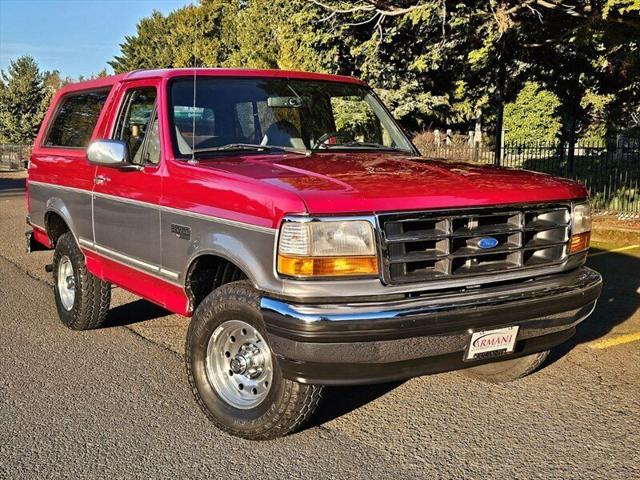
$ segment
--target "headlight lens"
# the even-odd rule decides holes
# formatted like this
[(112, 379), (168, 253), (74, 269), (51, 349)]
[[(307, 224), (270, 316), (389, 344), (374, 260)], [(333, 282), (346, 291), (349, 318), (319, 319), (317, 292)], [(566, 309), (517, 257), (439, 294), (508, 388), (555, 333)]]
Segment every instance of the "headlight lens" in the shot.
[(573, 235), (591, 231), (592, 221), (591, 212), (591, 208), (590, 203), (586, 202), (584, 203), (574, 204), (572, 214), (572, 231)]
[(323, 221), (301, 222), (289, 221), (284, 223), (280, 232), (278, 255), (278, 273), (285, 275), (302, 277), (378, 275), (378, 268), (374, 232), (370, 222), (361, 220), (351, 221)]
[(590, 204), (587, 202), (582, 203), (573, 204), (571, 220), (571, 226), (572, 234), (569, 251), (571, 254), (580, 252), (588, 249), (590, 242), (590, 233), (592, 225), (591, 208)]

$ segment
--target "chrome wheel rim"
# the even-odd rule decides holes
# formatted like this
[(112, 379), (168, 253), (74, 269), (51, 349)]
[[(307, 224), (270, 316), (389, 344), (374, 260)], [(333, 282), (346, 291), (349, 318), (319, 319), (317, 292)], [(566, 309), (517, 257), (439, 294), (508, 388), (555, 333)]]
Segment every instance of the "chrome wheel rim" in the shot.
[(66, 311), (70, 311), (73, 307), (75, 298), (75, 278), (72, 263), (68, 256), (63, 256), (58, 263), (57, 278), (57, 286), (61, 303), (63, 307)]
[(249, 324), (239, 320), (229, 320), (218, 326), (213, 333), (208, 341), (206, 357), (206, 372), (209, 383), (226, 403), (238, 409), (249, 409), (257, 406), (264, 401), (271, 388), (273, 373), (273, 366), (270, 348), (258, 330)]

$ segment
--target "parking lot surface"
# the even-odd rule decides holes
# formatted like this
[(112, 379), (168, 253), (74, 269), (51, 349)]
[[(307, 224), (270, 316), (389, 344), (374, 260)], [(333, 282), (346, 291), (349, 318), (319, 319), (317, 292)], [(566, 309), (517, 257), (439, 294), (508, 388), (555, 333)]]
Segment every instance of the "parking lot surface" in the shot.
[(183, 344), (188, 320), (171, 314), (116, 288), (107, 327), (90, 332), (73, 332), (63, 327), (57, 319), (49, 274), (43, 268), (51, 260), (51, 252), (24, 253), (25, 207), (20, 185), (13, 182), (3, 192), (0, 186), (0, 478), (68, 477), (178, 477), (183, 478), (232, 476), (240, 478), (640, 478), (638, 455), (640, 431), (640, 246), (596, 244), (588, 263), (605, 276), (604, 293), (593, 315), (579, 327), (576, 337), (554, 351), (542, 370), (513, 384), (495, 385), (481, 383), (454, 372), (425, 377), (391, 385), (328, 389), (318, 414), (307, 429), (283, 439), (258, 443), (232, 438), (211, 426), (191, 398), (183, 367)]

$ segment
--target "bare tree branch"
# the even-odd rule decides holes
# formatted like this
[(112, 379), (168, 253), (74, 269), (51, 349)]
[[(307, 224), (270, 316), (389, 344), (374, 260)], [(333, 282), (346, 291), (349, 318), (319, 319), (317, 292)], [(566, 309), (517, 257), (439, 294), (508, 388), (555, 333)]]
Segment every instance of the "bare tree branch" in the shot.
[[(339, 15), (352, 15), (369, 11), (373, 15), (367, 20), (358, 22), (350, 25), (362, 25), (376, 20), (375, 29), (382, 33), (382, 24), (386, 18), (400, 16), (420, 9), (429, 8), (434, 5), (416, 0), (414, 4), (407, 6), (401, 6), (394, 4), (393, 0), (359, 0), (355, 2), (341, 1), (336, 3), (329, 0), (305, 0), (308, 2), (320, 7), (329, 13), (320, 21), (328, 21)], [(553, 11), (577, 18), (603, 20), (600, 15), (587, 4), (581, 11), (577, 4), (570, 4), (562, 0), (523, 0), (508, 8), (508, 2), (500, 2), (495, 10), (487, 13), (493, 16), (498, 24), (499, 29), (502, 33), (514, 22), (516, 17), (525, 11), (536, 16), (541, 23), (543, 19), (543, 11)], [(625, 18), (610, 16), (604, 20), (608, 22), (633, 25), (640, 25), (635, 18)], [(446, 18), (446, 0), (442, 0), (444, 18)]]
[(364, 0), (360, 3), (349, 8), (342, 8), (317, 0), (306, 0), (335, 14), (351, 14), (361, 12), (373, 12), (382, 17), (389, 17), (403, 15), (415, 10), (426, 8), (429, 5), (423, 4), (417, 4), (406, 7), (401, 7), (385, 2), (373, 0)]
[(373, 5), (357, 5), (351, 8), (347, 8), (343, 9), (324, 3), (318, 0), (307, 0), (307, 1), (323, 8), (328, 11), (332, 12), (332, 15), (339, 14), (350, 14), (358, 12), (367, 11), (372, 11), (375, 9)]

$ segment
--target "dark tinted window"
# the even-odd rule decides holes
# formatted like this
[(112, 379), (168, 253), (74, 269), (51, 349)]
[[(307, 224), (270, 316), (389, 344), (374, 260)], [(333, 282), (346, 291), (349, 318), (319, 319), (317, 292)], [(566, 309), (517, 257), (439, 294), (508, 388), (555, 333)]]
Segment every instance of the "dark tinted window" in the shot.
[(109, 93), (109, 89), (100, 91), (84, 92), (65, 96), (55, 115), (44, 144), (46, 146), (54, 146), (78, 148), (87, 148), (100, 113)]

